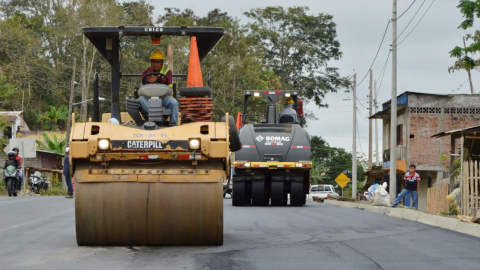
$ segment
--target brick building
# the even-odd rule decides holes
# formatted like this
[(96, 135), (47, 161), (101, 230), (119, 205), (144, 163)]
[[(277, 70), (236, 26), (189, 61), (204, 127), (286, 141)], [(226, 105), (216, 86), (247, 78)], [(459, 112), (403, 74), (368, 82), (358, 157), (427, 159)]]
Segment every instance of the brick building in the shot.
[[(432, 186), (435, 182), (449, 176), (447, 166), (449, 161), (441, 162), (440, 156), (451, 153), (451, 143), (449, 137), (437, 138), (431, 138), (432, 135), (442, 132), (480, 125), (480, 95), (453, 94), (447, 95), (432, 94), (413, 92), (405, 92), (397, 97), (397, 126), (396, 130), (397, 136), (397, 191), (400, 192), (403, 187), (403, 175), (407, 169), (407, 164), (417, 164), (417, 170), (422, 179), (419, 194), (419, 210), (426, 210), (426, 200), (427, 188)], [(373, 119), (383, 119), (383, 163), (384, 179), (388, 181), (390, 153), (390, 115), (391, 111), (390, 107), (391, 101), (384, 103), (381, 111), (372, 116)]]

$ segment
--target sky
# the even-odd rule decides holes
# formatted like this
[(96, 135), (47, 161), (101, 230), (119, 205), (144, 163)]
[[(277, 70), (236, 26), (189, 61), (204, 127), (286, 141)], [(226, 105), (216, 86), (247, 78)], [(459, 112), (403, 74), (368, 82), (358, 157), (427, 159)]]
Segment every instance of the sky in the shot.
[[(477, 26), (467, 30), (457, 29), (463, 19), (457, 7), (459, 0), (416, 0), (408, 11), (398, 19), (397, 30), (398, 35), (410, 24), (399, 38), (397, 58), (397, 95), (407, 91), (443, 94), (469, 94), (470, 90), (467, 71), (448, 72), (448, 67), (453, 65), (455, 59), (449, 57), (449, 51), (463, 44), (462, 37), (468, 33), (473, 33)], [(298, 0), (294, 1), (278, 0), (250, 0), (236, 1), (214, 0), (205, 1), (181, 0), (174, 2), (176, 7), (181, 9), (190, 8), (198, 15), (205, 15), (211, 10), (217, 8), (242, 21), (247, 20), (243, 13), (253, 8), (272, 6), (309, 6), (309, 14), (327, 13), (333, 15), (333, 20), (337, 25), (337, 32), (343, 56), (339, 61), (331, 61), (328, 65), (339, 68), (340, 76), (348, 76), (356, 71), (358, 84), (367, 73), (377, 52), (388, 22), (392, 17), (392, 0)], [(311, 103), (306, 106), (308, 110), (313, 111), (318, 119), (309, 121), (307, 129), (310, 135), (322, 136), (333, 147), (339, 147), (352, 151), (353, 113), (352, 93), (340, 90), (336, 93), (330, 93), (324, 98), (329, 108), (320, 108)], [(392, 27), (391, 23), (372, 69), (374, 80), (378, 80), (377, 85), (378, 94), (377, 101), (380, 111), (382, 104), (391, 99), (392, 84), (391, 80), (392, 70), (391, 56), (388, 61), (381, 85), (379, 76), (386, 62), (392, 40)], [(357, 110), (358, 133), (357, 152), (368, 153), (368, 105), (367, 101), (369, 81), (367, 77), (357, 88)], [(413, 0), (397, 0), (398, 17), (412, 4)], [(472, 79), (475, 93), (479, 92), (476, 87), (480, 79), (480, 73), (472, 70)], [(156, 7), (155, 13), (162, 13), (164, 1), (147, 1)], [(379, 120), (379, 148), (382, 149), (381, 130), (382, 124)], [(417, 11), (416, 17), (410, 21)], [(424, 14), (423, 20), (419, 21)], [(426, 12), (431, 3), (430, 9)]]

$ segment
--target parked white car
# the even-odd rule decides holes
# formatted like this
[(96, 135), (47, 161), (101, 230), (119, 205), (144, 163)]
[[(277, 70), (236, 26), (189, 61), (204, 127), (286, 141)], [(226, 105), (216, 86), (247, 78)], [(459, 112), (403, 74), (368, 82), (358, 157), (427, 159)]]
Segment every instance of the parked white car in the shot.
[(310, 193), (309, 195), (310, 199), (313, 199), (313, 197), (324, 198), (328, 197), (329, 196), (339, 196), (339, 194), (335, 192), (333, 185), (312, 185), (310, 189)]

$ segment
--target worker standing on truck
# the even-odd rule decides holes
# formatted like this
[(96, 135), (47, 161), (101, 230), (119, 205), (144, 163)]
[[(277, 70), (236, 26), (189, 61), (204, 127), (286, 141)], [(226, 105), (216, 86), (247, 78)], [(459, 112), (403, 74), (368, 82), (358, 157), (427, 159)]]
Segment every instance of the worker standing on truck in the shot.
[[(173, 73), (164, 63), (164, 54), (160, 50), (156, 50), (151, 53), (150, 60), (151, 66), (142, 72), (142, 81), (145, 81), (149, 84), (158, 83), (167, 85), (172, 88), (173, 77)], [(162, 105), (167, 108), (171, 110), (170, 122), (170, 126), (176, 126), (178, 121), (179, 107), (178, 102), (173, 96), (168, 96), (162, 100)], [(145, 97), (141, 96), (138, 100), (141, 106), (141, 109), (146, 113), (148, 113), (148, 101)], [(153, 72), (157, 72), (165, 75), (167, 77), (156, 75), (150, 75), (144, 80), (145, 75)]]
[[(285, 123), (296, 122), (297, 120), (297, 113), (293, 108), (294, 101), (293, 98), (290, 97), (285, 100), (285, 105), (284, 109), (280, 110), (279, 115), (280, 123)], [(283, 119), (290, 119), (288, 120), (281, 120)]]

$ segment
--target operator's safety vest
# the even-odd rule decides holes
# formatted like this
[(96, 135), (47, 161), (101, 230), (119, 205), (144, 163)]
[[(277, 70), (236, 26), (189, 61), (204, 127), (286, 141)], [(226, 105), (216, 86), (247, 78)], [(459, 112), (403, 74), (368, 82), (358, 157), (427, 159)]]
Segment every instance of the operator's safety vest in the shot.
[[(160, 73), (167, 75), (167, 73), (171, 70), (165, 65), (163, 65), (160, 71)], [(173, 86), (172, 82), (171, 84), (168, 85), (171, 89)]]

